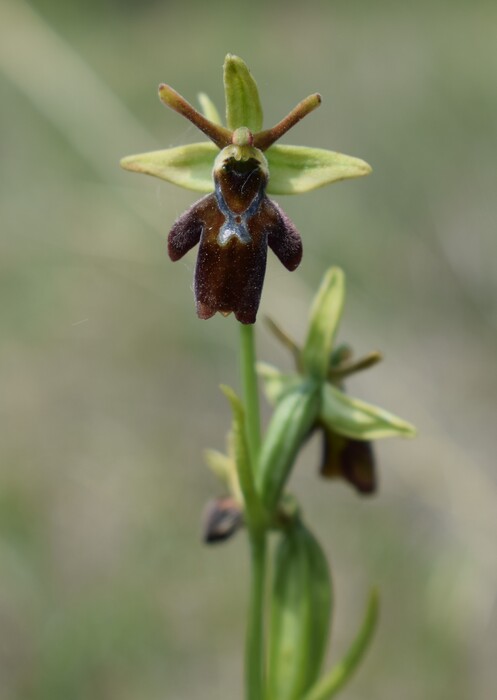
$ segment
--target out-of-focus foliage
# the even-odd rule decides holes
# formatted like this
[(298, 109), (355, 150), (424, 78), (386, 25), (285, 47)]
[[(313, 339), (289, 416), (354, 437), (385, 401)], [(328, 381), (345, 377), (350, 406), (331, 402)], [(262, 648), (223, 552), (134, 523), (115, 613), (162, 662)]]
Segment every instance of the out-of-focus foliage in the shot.
[[(390, 408), (419, 426), (419, 439), (379, 445), (380, 492), (366, 504), (345, 487), (317, 481), (317, 445), (310, 444), (293, 481), (332, 560), (338, 611), (329, 665), (346, 649), (370, 582), (377, 582), (383, 602), (378, 638), (351, 691), (356, 699), (487, 699), (495, 690), (495, 599), (497, 587), (495, 458), (497, 278), (495, 147), (497, 141), (496, 42), (497, 6), (492, 2), (448, 2), (252, 3), (249, 12), (242, 3), (71, 2), (3, 0), (0, 25), (0, 340), (0, 700), (110, 700), (239, 697), (247, 568), (241, 539), (214, 551), (200, 545), (200, 512), (218, 487), (201, 462), (204, 446), (222, 448), (230, 417), (218, 383), (237, 384), (236, 333), (232, 319), (196, 320), (190, 303), (193, 259), (174, 267), (167, 259), (164, 239), (173, 221), (193, 199), (190, 194), (158, 181), (136, 178), (118, 169), (120, 156), (195, 141), (195, 131), (159, 103), (155, 92), (160, 81), (172, 82), (190, 101), (203, 89), (222, 105), (219, 71), (228, 50), (243, 56), (257, 77), (268, 125), (280, 119), (301, 96), (316, 90), (324, 96), (321, 108), (297, 127), (301, 144), (360, 154), (374, 167), (371, 177), (282, 202), (304, 239), (304, 259), (299, 272), (289, 276), (271, 264), (261, 307), (299, 339), (309, 302), (326, 267), (340, 264), (348, 278), (347, 314), (338, 341), (349, 340), (359, 353), (377, 347), (387, 354), (384, 365), (347, 383), (352, 395)], [(259, 336), (260, 357), (275, 364), (290, 362), (262, 327)]]

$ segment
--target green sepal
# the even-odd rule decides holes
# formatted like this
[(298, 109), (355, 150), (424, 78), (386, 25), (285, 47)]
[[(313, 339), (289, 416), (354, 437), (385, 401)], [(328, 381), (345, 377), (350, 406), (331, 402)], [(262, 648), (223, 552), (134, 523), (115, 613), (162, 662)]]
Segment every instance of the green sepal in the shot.
[(326, 380), (330, 363), (333, 343), (342, 314), (345, 296), (345, 277), (343, 271), (337, 267), (332, 267), (326, 273), (317, 294), (314, 299), (311, 308), (309, 327), (304, 347), (302, 353), (302, 361), (304, 369), (308, 374), (321, 380)]
[(326, 646), (331, 600), (331, 588), (327, 562), (314, 537), (299, 520), (282, 534), (275, 557), (275, 572), (272, 596), (267, 686), (268, 690), (267, 697), (277, 700), (301, 700), (303, 694), (311, 687), (319, 673)]
[(208, 449), (204, 450), (204, 459), (207, 465), (218, 479), (222, 482), (228, 493), (240, 503), (243, 503), (243, 495), (241, 491), (234, 454), (234, 438), (231, 431), (227, 438), (227, 455), (213, 449)]
[(409, 423), (385, 410), (349, 396), (327, 382), (322, 387), (321, 420), (330, 430), (346, 437), (362, 440), (371, 440), (393, 436), (412, 437), (416, 434), (416, 429)]
[(225, 59), (224, 66), (224, 81), (226, 105), (226, 121), (228, 129), (233, 131), (243, 126), (247, 127), (253, 134), (262, 130), (263, 116), (257, 85), (244, 61), (236, 55), (228, 54)]
[(236, 466), (233, 460), (225, 454), (213, 449), (204, 449), (204, 458), (207, 465), (218, 479), (222, 482), (227, 489), (231, 492), (232, 473)]
[(215, 158), (220, 151), (212, 142), (201, 142), (182, 146), (125, 157), (120, 162), (121, 167), (131, 171), (155, 176), (185, 188), (199, 192), (208, 193), (214, 190), (212, 171)]
[(245, 503), (247, 518), (249, 526), (255, 526), (261, 517), (261, 511), (260, 500), (255, 487), (246, 430), (245, 412), (242, 402), (233, 390), (229, 386), (221, 385), (221, 389), (230, 402), (233, 415), (233, 424), (232, 428), (234, 456), (240, 485)]
[(341, 180), (361, 177), (369, 174), (372, 170), (369, 164), (358, 158), (323, 149), (289, 145), (274, 145), (265, 152), (269, 164), (270, 178), (267, 189), (268, 194), (294, 194), (303, 193)]
[(200, 92), (197, 97), (199, 103), (201, 108), (202, 114), (210, 121), (217, 125), (222, 126), (222, 121), (218, 110), (214, 103), (206, 93)]
[(318, 416), (320, 407), (320, 396), (319, 387), (308, 381), (289, 392), (279, 401), (270, 420), (262, 446), (258, 462), (256, 478), (257, 490), (270, 513), (277, 503), (284, 487), (299, 450), (306, 439)]
[(370, 595), (367, 608), (362, 626), (356, 638), (342, 661), (312, 687), (310, 691), (304, 696), (303, 700), (330, 700), (346, 684), (362, 660), (368, 648), (377, 625), (379, 609), (379, 599), (377, 591), (373, 590)]
[(257, 372), (263, 381), (264, 391), (269, 403), (274, 406), (288, 393), (304, 383), (302, 376), (295, 374), (285, 374), (281, 372), (275, 367), (267, 363), (261, 362), (257, 362)]

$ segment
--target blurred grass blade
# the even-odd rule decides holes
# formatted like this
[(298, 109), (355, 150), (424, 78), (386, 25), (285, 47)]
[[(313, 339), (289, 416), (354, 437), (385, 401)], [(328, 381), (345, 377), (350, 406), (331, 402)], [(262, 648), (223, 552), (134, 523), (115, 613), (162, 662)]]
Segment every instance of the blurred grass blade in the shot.
[(342, 314), (345, 296), (345, 277), (343, 271), (337, 267), (332, 267), (326, 273), (312, 305), (310, 315), (309, 328), (302, 355), (302, 363), (305, 371), (313, 376), (323, 380), (327, 377), (330, 362), (333, 343)]
[(327, 382), (322, 388), (322, 405), (320, 418), (330, 430), (346, 437), (362, 440), (371, 440), (388, 437), (413, 437), (416, 433), (414, 426), (409, 423), (385, 410), (349, 396)]
[(304, 700), (328, 700), (336, 695), (341, 688), (346, 684), (362, 660), (368, 648), (373, 636), (377, 624), (379, 608), (379, 599), (377, 591), (373, 590), (370, 596), (363, 624), (357, 637), (350, 648), (344, 659), (325, 676), (304, 696)]
[(307, 192), (337, 181), (365, 176), (371, 172), (371, 167), (361, 159), (327, 150), (302, 146), (282, 145), (271, 146), (265, 153), (269, 166), (270, 178), (267, 190), (269, 194), (294, 194)]
[(253, 133), (262, 130), (263, 114), (257, 85), (248, 68), (242, 59), (236, 55), (227, 54), (224, 65), (224, 80), (226, 104), (226, 115), (227, 127), (233, 131), (240, 127), (245, 126)]
[(67, 139), (75, 149), (104, 179), (115, 183), (115, 165), (122, 153), (123, 145), (130, 142), (149, 144), (150, 148), (156, 145), (153, 138), (83, 58), (78, 55), (67, 41), (56, 33), (44, 19), (24, 0), (2, 0), (2, 19), (0, 23), (0, 69), (16, 87)]

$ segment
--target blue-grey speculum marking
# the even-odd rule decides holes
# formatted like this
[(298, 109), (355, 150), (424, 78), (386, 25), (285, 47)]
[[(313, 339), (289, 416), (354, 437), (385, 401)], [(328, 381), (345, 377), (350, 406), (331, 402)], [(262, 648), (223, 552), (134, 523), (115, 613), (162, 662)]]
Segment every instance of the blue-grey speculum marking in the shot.
[(264, 194), (263, 190), (260, 190), (254, 197), (252, 201), (245, 211), (237, 214), (231, 211), (225, 200), (218, 183), (216, 183), (215, 189), (215, 193), (218, 205), (221, 212), (224, 216), (225, 220), (219, 231), (217, 239), (220, 246), (225, 246), (233, 236), (237, 237), (241, 243), (245, 244), (250, 243), (252, 239), (248, 227), (248, 222), (253, 215), (257, 212)]

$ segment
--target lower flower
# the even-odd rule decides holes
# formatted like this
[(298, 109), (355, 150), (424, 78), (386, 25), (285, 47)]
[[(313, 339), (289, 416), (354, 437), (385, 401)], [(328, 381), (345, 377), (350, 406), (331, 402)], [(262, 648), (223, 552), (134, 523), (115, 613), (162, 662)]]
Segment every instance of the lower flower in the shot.
[(377, 475), (374, 455), (371, 442), (341, 436), (325, 427), (321, 427), (322, 431), (322, 459), (320, 469), (321, 475), (326, 478), (340, 478), (351, 484), (360, 493), (364, 495), (373, 494), (377, 489)]

